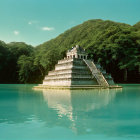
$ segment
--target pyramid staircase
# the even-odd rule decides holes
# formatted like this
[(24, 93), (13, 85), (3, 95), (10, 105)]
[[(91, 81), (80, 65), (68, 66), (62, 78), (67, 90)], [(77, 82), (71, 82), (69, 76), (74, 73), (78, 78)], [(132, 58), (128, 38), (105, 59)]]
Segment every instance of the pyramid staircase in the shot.
[(93, 76), (94, 78), (95, 76), (95, 78), (98, 82), (98, 84), (104, 87), (109, 87), (109, 85), (107, 81), (99, 69), (97, 69), (97, 68), (93, 62), (94, 61), (84, 59), (83, 61), (84, 61), (90, 70)]

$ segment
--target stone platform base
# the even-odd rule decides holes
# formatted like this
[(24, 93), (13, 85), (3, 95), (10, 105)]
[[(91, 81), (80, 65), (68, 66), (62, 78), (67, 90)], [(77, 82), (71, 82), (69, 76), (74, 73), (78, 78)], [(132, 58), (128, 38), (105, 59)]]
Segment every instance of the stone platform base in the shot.
[(39, 86), (34, 86), (33, 89), (68, 89), (73, 90), (77, 89), (75, 90), (80, 89), (78, 90), (85, 89), (105, 89), (110, 88), (108, 89), (118, 88), (122, 88), (122, 86), (114, 85), (108, 86), (110, 87), (105, 87), (98, 85), (80, 85), (66, 86), (53, 86), (41, 85), (37, 85)]

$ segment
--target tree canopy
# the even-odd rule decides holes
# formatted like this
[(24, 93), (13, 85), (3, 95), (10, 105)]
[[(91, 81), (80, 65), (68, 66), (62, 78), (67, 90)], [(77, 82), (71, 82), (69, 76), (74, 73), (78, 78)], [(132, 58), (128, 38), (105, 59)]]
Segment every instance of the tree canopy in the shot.
[[(116, 82), (140, 82), (140, 22), (139, 22), (133, 26), (127, 24), (110, 21), (105, 21), (98, 19), (100, 20), (90, 20), (83, 23), (70, 29), (59, 35), (59, 36), (36, 47), (33, 47), (24, 43), (18, 42), (7, 44), (0, 42), (0, 73), (8, 73), (9, 78), (7, 78), (6, 81), (10, 78), (14, 80), (8, 82), (29, 83), (41, 83), (44, 77), (48, 72), (48, 71), (53, 69), (58, 60), (63, 58), (67, 50), (77, 44), (84, 48), (88, 52), (89, 56), (88, 57), (92, 59), (96, 62), (101, 64), (105, 68), (107, 72), (111, 74)], [(2, 82), (5, 80), (0, 80)]]

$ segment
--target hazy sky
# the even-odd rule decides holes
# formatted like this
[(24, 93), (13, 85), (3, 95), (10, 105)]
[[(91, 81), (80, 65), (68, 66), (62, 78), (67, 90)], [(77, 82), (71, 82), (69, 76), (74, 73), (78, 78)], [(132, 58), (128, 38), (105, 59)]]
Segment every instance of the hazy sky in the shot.
[(40, 44), (55, 37), (66, 30), (87, 20), (92, 19), (99, 19), (110, 20), (127, 23), (132, 25), (140, 21), (140, 0), (0, 0), (0, 39), (6, 42), (19, 41), (25, 42), (29, 44), (36, 45)]

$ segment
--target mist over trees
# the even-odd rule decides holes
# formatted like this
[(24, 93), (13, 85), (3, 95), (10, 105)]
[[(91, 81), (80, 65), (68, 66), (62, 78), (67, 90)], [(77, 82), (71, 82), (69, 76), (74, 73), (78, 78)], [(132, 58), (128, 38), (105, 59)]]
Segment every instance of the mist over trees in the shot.
[(86, 49), (89, 55), (88, 57), (92, 59), (96, 62), (101, 64), (102, 67), (106, 69), (107, 72), (111, 74), (115, 81), (116, 82), (136, 83), (140, 83), (140, 22), (139, 22), (133, 26), (127, 24), (119, 23), (111, 21), (95, 20), (90, 20), (83, 23), (68, 30), (54, 39), (46, 42), (36, 47), (31, 46), (21, 42), (14, 42), (7, 44), (0, 40), (0, 83), (41, 83), (44, 77), (49, 71), (53, 69), (58, 60), (63, 59), (67, 50), (77, 44)]

